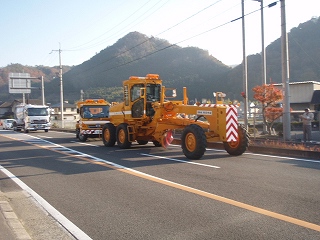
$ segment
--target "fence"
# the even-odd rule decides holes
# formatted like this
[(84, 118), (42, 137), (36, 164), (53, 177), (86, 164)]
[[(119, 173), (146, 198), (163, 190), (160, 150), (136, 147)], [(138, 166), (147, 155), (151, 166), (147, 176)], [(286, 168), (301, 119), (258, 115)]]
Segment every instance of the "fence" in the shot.
[(76, 120), (64, 120), (63, 122), (60, 120), (52, 120), (51, 123), (52, 123), (51, 128), (59, 128), (74, 129), (75, 131), (76, 125)]

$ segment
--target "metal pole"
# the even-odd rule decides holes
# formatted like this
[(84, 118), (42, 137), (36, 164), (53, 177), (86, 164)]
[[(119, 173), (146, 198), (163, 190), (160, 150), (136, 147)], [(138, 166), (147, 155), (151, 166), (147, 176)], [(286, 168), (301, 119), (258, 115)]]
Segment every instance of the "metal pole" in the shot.
[(290, 106), (290, 102), (289, 98), (290, 94), (289, 85), (289, 67), (288, 46), (288, 42), (286, 28), (286, 21), (285, 4), (285, 0), (280, 0), (281, 2), (281, 40), (282, 62), (282, 80), (284, 93), (283, 110), (284, 111), (283, 118), (283, 135), (284, 141), (289, 141), (291, 138), (291, 133)]
[(42, 88), (41, 86), (42, 94), (42, 105), (45, 105), (44, 88), (44, 81), (43, 76), (41, 76), (41, 80)]
[[(261, 0), (261, 37), (262, 51), (261, 55), (262, 57), (262, 85), (266, 85), (266, 54), (264, 42), (264, 13), (263, 8), (264, 10), (263, 4), (263, 0)], [(264, 133), (267, 132), (267, 127), (265, 123), (263, 123), (263, 131)]]
[(261, 0), (261, 34), (262, 52), (262, 83), (265, 84), (266, 84), (266, 54), (264, 40), (264, 13), (263, 8), (264, 10), (263, 4), (263, 0)]
[(248, 125), (248, 115), (247, 117), (248, 109), (248, 95), (247, 76), (247, 60), (245, 46), (245, 29), (244, 10), (244, 0), (241, 0), (242, 10), (242, 28), (243, 46), (243, 89), (245, 94), (244, 103), (244, 125), (247, 129)]
[(60, 98), (61, 106), (60, 104), (61, 112), (61, 127), (64, 128), (64, 121), (63, 108), (64, 110), (63, 105), (63, 87), (62, 72), (61, 55), (61, 46), (59, 42), (59, 57), (60, 71), (59, 75), (60, 79)]

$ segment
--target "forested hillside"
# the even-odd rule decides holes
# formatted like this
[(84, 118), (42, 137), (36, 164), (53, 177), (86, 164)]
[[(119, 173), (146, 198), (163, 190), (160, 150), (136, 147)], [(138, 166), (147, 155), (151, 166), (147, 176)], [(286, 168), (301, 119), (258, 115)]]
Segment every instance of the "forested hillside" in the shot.
[[(120, 39), (113, 45), (106, 48), (85, 62), (72, 68), (64, 66), (63, 70), (64, 94), (64, 99), (73, 102), (80, 98), (80, 91), (84, 90), (84, 98), (104, 98), (110, 101), (120, 101), (122, 92), (121, 87), (122, 81), (130, 76), (144, 76), (149, 73), (159, 74), (165, 86), (177, 88), (179, 97), (181, 97), (183, 85), (188, 88), (189, 99), (212, 98), (212, 91), (222, 91), (227, 93), (230, 99), (240, 99), (240, 93), (243, 87), (243, 77), (241, 64), (233, 68), (225, 65), (206, 51), (195, 47), (182, 48), (171, 44), (164, 39), (150, 38), (141, 33), (132, 32)], [(292, 29), (289, 33), (290, 82), (305, 81), (320, 81), (320, 18), (315, 18)], [(32, 67), (12, 64), (0, 70), (0, 86), (1, 90), (0, 101), (7, 101), (7, 99), (20, 98), (20, 96), (8, 94), (7, 77), (9, 72), (28, 72), (33, 76), (43, 75), (45, 79), (45, 94), (47, 102), (55, 103), (59, 102), (60, 86), (60, 79), (56, 77), (59, 70), (58, 66), (53, 68), (41, 66)], [(281, 39), (279, 38), (266, 47), (267, 71), (267, 82), (281, 83)], [(248, 56), (248, 82), (249, 98), (253, 97), (251, 88), (262, 83), (261, 64), (261, 54)], [(32, 98), (40, 97), (40, 91), (32, 91)]]

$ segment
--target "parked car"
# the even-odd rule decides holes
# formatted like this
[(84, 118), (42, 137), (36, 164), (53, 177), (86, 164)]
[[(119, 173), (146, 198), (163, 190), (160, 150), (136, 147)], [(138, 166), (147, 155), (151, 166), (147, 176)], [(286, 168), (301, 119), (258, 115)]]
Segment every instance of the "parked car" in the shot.
[(13, 119), (5, 119), (3, 123), (3, 129), (13, 129), (13, 125), (12, 125), (15, 120)]

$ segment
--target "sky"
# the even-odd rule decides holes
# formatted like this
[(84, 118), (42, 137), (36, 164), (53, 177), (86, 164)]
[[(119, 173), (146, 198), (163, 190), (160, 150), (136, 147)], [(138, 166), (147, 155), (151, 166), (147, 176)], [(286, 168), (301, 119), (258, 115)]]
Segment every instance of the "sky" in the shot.
[[(0, 67), (4, 67), (12, 63), (17, 63), (30, 66), (42, 65), (47, 66), (59, 66), (59, 49), (61, 49), (61, 64), (71, 66), (80, 64), (88, 60), (102, 50), (112, 45), (129, 33), (135, 31), (142, 33), (149, 37), (154, 37), (166, 40), (181, 47), (197, 47), (208, 51), (211, 55), (227, 65), (241, 64), (243, 57), (242, 19), (238, 19), (242, 15), (241, 0), (115, 0), (2, 0), (1, 7), (0, 29), (2, 33), (0, 39)], [(245, 26), (245, 45), (246, 55), (261, 53), (261, 13), (259, 0), (244, 0)], [(320, 0), (285, 0), (286, 6), (286, 28), (288, 32), (300, 24), (320, 15)], [(265, 47), (281, 36), (281, 9), (279, 0), (263, 0)], [(274, 2), (278, 2), (274, 7), (267, 6)]]

